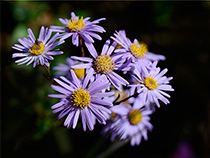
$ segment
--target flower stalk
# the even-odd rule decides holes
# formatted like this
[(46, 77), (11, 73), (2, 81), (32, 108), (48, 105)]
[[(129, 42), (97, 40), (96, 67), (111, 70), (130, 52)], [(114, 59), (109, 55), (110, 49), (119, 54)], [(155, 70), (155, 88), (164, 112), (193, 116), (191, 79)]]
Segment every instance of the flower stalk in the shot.
[(81, 52), (82, 53), (81, 56), (84, 57), (85, 57), (85, 54), (83, 44), (82, 38), (83, 37), (79, 36), (79, 41)]

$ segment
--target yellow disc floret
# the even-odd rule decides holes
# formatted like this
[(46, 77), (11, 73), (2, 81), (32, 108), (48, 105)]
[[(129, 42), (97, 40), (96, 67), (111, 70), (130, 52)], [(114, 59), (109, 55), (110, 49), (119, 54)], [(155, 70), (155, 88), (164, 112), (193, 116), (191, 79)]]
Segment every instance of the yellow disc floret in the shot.
[(90, 96), (89, 92), (84, 89), (78, 88), (80, 89), (78, 89), (75, 91), (73, 93), (71, 97), (72, 101), (74, 106), (80, 107), (82, 109), (86, 107), (90, 104), (90, 100), (91, 96)]
[(85, 75), (85, 69), (73, 69), (75, 73), (79, 79), (83, 79)]
[(147, 45), (145, 43), (141, 42), (142, 43), (136, 43), (138, 44), (132, 43), (132, 45), (130, 47), (130, 51), (133, 56), (138, 59), (145, 57), (144, 56), (148, 51)]
[(94, 67), (96, 72), (104, 74), (108, 74), (108, 73), (112, 72), (115, 66), (115, 64), (112, 60), (112, 58), (108, 55), (101, 55), (97, 57), (94, 62)]
[(43, 45), (43, 40), (41, 44), (38, 40), (35, 42), (36, 43), (32, 45), (34, 46), (30, 47), (32, 48), (28, 50), (34, 55), (41, 55), (43, 52), (45, 48), (44, 43)]
[(154, 89), (156, 89), (158, 86), (155, 80), (151, 77), (146, 77), (144, 81), (146, 87), (151, 90)]
[(139, 123), (141, 121), (142, 117), (141, 112), (139, 110), (135, 109), (133, 110), (131, 110), (128, 114), (128, 119), (130, 123), (130, 124), (135, 125)]
[(75, 32), (80, 31), (84, 28), (85, 24), (83, 20), (83, 18), (82, 16), (80, 20), (78, 16), (77, 18), (75, 17), (73, 18), (72, 18), (67, 22), (67, 26), (71, 32), (72, 31)]

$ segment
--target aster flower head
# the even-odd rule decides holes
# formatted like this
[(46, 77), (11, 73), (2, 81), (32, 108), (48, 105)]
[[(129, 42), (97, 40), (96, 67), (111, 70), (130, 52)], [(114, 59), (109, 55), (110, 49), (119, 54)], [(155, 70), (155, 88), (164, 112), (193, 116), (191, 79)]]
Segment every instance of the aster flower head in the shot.
[(151, 123), (148, 121), (150, 121), (150, 117), (148, 116), (153, 112), (144, 107), (144, 106), (143, 102), (139, 100), (135, 100), (135, 101), (132, 107), (130, 104), (122, 104), (114, 106), (110, 109), (115, 116), (112, 123), (108, 124), (110, 126), (107, 128), (105, 128), (107, 133), (107, 131), (111, 132), (111, 139), (112, 141), (117, 138), (121, 140), (126, 140), (124, 141), (130, 140), (130, 143), (132, 146), (140, 144), (142, 137), (146, 140), (148, 139), (147, 135), (147, 131), (149, 130), (151, 131), (153, 127)]
[(77, 46), (79, 45), (79, 36), (80, 36), (84, 39), (86, 43), (94, 43), (94, 39), (92, 37), (96, 38), (96, 39), (100, 40), (102, 39), (96, 32), (102, 33), (105, 32), (104, 28), (100, 26), (96, 25), (101, 21), (106, 19), (105, 18), (101, 18), (93, 21), (89, 21), (90, 17), (87, 17), (83, 19), (83, 17), (76, 16), (74, 12), (71, 12), (71, 19), (64, 18), (66, 19), (59, 18), (58, 20), (64, 25), (66, 26), (62, 27), (64, 26), (51, 26), (50, 29), (55, 32), (61, 32), (61, 39), (65, 39), (70, 37), (71, 35), (72, 37), (72, 43)]
[[(130, 65), (131, 69), (134, 65), (131, 63), (135, 63), (137, 60), (141, 65), (143, 67), (147, 67), (148, 64), (152, 61), (166, 60), (164, 59), (166, 58), (162, 55), (157, 55), (148, 51), (148, 48), (146, 44), (142, 42), (139, 42), (136, 38), (132, 43), (131, 40), (129, 38), (128, 39), (124, 30), (120, 30), (119, 32), (114, 33), (114, 38), (112, 35), (111, 38), (119, 44), (123, 48), (116, 49), (115, 51), (118, 55), (123, 57), (127, 62), (124, 66), (129, 67)], [(127, 70), (129, 70), (128, 67)]]
[(21, 57), (21, 59), (14, 61), (19, 65), (27, 63), (26, 65), (28, 65), (32, 63), (33, 61), (33, 67), (34, 67), (40, 63), (42, 65), (46, 65), (48, 68), (50, 64), (48, 60), (52, 60), (55, 59), (51, 56), (54, 55), (59, 55), (64, 53), (58, 49), (54, 50), (53, 49), (57, 46), (65, 42), (61, 40), (57, 41), (56, 40), (58, 39), (59, 33), (56, 34), (50, 39), (52, 33), (48, 28), (44, 28), (43, 25), (40, 30), (39, 36), (38, 39), (36, 39), (31, 29), (29, 27), (28, 32), (28, 38), (24, 37), (22, 39), (18, 39), (18, 42), (21, 44), (14, 44), (14, 46), (12, 46), (12, 48), (22, 52), (23, 53), (14, 53), (12, 56), (12, 58)]
[(146, 69), (143, 71), (141, 71), (141, 69), (137, 67), (134, 72), (134, 73), (136, 76), (137, 84), (133, 86), (136, 87), (137, 87), (137, 92), (141, 94), (138, 94), (146, 104), (148, 100), (151, 103), (155, 103), (159, 108), (160, 106), (160, 104), (158, 100), (160, 100), (164, 103), (166, 104), (170, 103), (168, 99), (166, 98), (170, 98), (170, 95), (165, 92), (166, 91), (174, 91), (174, 90), (170, 84), (169, 86), (169, 81), (172, 80), (173, 77), (168, 77), (164, 76), (168, 69), (166, 68), (161, 71), (159, 67), (155, 67), (157, 66), (157, 62), (155, 62), (150, 65), (150, 69)]
[(53, 79), (60, 85), (52, 85), (51, 87), (55, 90), (62, 94), (51, 94), (48, 96), (54, 98), (58, 98), (62, 99), (59, 102), (52, 106), (53, 112), (54, 113), (60, 112), (58, 119), (68, 115), (63, 125), (68, 127), (67, 128), (73, 127), (74, 129), (76, 126), (79, 118), (79, 114), (81, 117), (83, 129), (86, 132), (86, 124), (90, 130), (94, 130), (95, 120), (102, 124), (106, 124), (106, 120), (108, 119), (111, 112), (109, 109), (112, 105), (112, 103), (101, 98), (110, 96), (114, 94), (111, 92), (99, 92), (102, 90), (107, 88), (110, 84), (104, 75), (101, 76), (89, 85), (90, 78), (93, 74), (92, 70), (89, 71), (87, 75), (81, 83), (77, 77), (73, 70), (71, 70), (71, 73), (73, 80), (71, 83), (69, 80), (62, 76), (58, 79)]
[(93, 69), (97, 76), (105, 75), (110, 82), (120, 91), (122, 91), (122, 85), (125, 85), (130, 84), (127, 81), (115, 72), (113, 71), (115, 70), (119, 70), (120, 65), (118, 65), (118, 63), (120, 59), (119, 57), (115, 57), (111, 56), (111, 55), (114, 50), (117, 43), (115, 42), (112, 43), (110, 47), (110, 40), (107, 40), (104, 45), (102, 49), (101, 53), (99, 56), (93, 44), (89, 44), (85, 43), (89, 51), (93, 58), (86, 57), (82, 57), (72, 56), (73, 59), (76, 59), (84, 62), (88, 62), (89, 63), (80, 64), (72, 66), (72, 68), (76, 69), (80, 68), (78, 69), (84, 68)]

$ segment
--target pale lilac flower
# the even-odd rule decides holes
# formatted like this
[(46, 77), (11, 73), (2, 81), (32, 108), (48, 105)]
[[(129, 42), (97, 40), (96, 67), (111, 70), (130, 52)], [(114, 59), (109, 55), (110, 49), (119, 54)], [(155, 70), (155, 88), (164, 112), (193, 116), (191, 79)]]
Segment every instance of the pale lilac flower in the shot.
[(28, 32), (28, 38), (24, 37), (22, 39), (18, 39), (18, 42), (21, 44), (14, 44), (14, 46), (12, 46), (12, 48), (22, 52), (23, 53), (14, 53), (12, 56), (12, 58), (21, 57), (21, 59), (14, 61), (19, 65), (27, 63), (26, 65), (28, 65), (32, 63), (33, 61), (33, 67), (34, 67), (40, 63), (42, 65), (46, 65), (48, 68), (50, 65), (48, 60), (51, 60), (55, 59), (51, 56), (54, 55), (59, 55), (64, 53), (58, 49), (54, 50), (53, 49), (57, 46), (65, 42), (61, 40), (57, 41), (56, 40), (58, 39), (59, 33), (56, 34), (50, 39), (52, 33), (48, 28), (44, 28), (43, 25), (40, 30), (39, 37), (40, 38), (36, 39), (31, 29), (29, 27)]
[(151, 123), (150, 124), (150, 119), (149, 115), (153, 112), (144, 107), (144, 105), (142, 101), (136, 100), (135, 101), (132, 107), (130, 104), (122, 104), (114, 106), (110, 109), (113, 112), (112, 117), (114, 113), (116, 117), (111, 119), (114, 121), (111, 123), (107, 124), (108, 126), (109, 127), (105, 128), (104, 132), (110, 132), (111, 134), (111, 141), (113, 141), (117, 138), (121, 140), (126, 140), (124, 141), (130, 140), (130, 143), (132, 146), (140, 144), (142, 137), (146, 140), (148, 139), (147, 132), (148, 130), (151, 131), (153, 127)]
[(141, 67), (147, 67), (150, 62), (153, 61), (165, 60), (165, 57), (162, 55), (157, 55), (153, 53), (149, 52), (146, 44), (142, 42), (140, 42), (136, 39), (134, 39), (134, 43), (133, 41), (132, 43), (130, 39), (126, 37), (126, 34), (124, 30), (120, 30), (119, 32), (114, 33), (114, 36), (116, 37), (111, 36), (111, 38), (119, 44), (123, 48), (116, 49), (115, 52), (117, 56), (121, 56), (126, 62), (123, 66), (122, 68), (124, 68), (124, 71), (129, 71), (134, 65), (132, 64), (138, 62), (139, 65), (140, 63)]
[(62, 27), (64, 26), (51, 26), (50, 29), (55, 32), (61, 32), (61, 39), (65, 39), (70, 37), (71, 35), (72, 37), (72, 43), (77, 46), (79, 45), (79, 36), (80, 36), (84, 39), (86, 43), (94, 43), (94, 39), (92, 37), (97, 38), (95, 39), (101, 40), (102, 38), (97, 34), (95, 32), (103, 33), (105, 31), (103, 27), (97, 25), (100, 21), (105, 20), (105, 18), (101, 18), (97, 20), (92, 21), (89, 21), (90, 17), (87, 17), (83, 19), (83, 17), (76, 16), (74, 12), (71, 12), (71, 19), (64, 18), (66, 19), (59, 18), (58, 20), (64, 25), (66, 26)]
[(89, 81), (94, 72), (90, 70), (82, 82), (77, 78), (73, 70), (71, 70), (71, 73), (73, 80), (71, 83), (69, 80), (62, 76), (58, 79), (53, 79), (60, 85), (51, 85), (52, 88), (62, 94), (50, 94), (49, 97), (62, 99), (57, 103), (51, 107), (54, 113), (60, 112), (57, 119), (59, 119), (67, 115), (67, 118), (65, 119), (64, 126), (75, 128), (77, 124), (80, 114), (82, 123), (83, 129), (86, 132), (86, 124), (90, 130), (94, 130), (95, 120), (102, 124), (106, 124), (106, 120), (108, 119), (111, 112), (109, 109), (112, 105), (112, 103), (108, 101), (103, 100), (102, 97), (107, 97), (113, 95), (113, 92), (99, 92), (102, 90), (107, 88), (110, 84), (104, 75), (101, 76), (89, 85)]
[(170, 103), (168, 99), (166, 97), (170, 98), (170, 95), (165, 92), (166, 91), (174, 91), (174, 90), (170, 84), (169, 86), (169, 81), (174, 77), (167, 77), (163, 75), (169, 70), (166, 68), (161, 71), (159, 67), (155, 67), (157, 66), (157, 62), (154, 62), (154, 63), (150, 65), (150, 69), (144, 69), (144, 71), (141, 71), (141, 69), (137, 67), (134, 72), (137, 83), (137, 84), (131, 86), (136, 87), (137, 87), (137, 91), (139, 94), (139, 98), (140, 96), (142, 101), (143, 100), (146, 105), (147, 101), (148, 101), (151, 103), (155, 103), (159, 108), (160, 106), (160, 104), (158, 100), (160, 100), (164, 103), (166, 104)]
[(94, 69), (94, 70), (97, 75), (97, 77), (103, 75), (105, 75), (107, 78), (112, 84), (115, 87), (120, 91), (122, 91), (122, 85), (126, 85), (129, 84), (126, 80), (115, 72), (113, 71), (115, 70), (119, 70), (119, 67), (122, 65), (117, 63), (121, 60), (119, 57), (112, 57), (111, 55), (117, 43), (115, 42), (114, 41), (110, 47), (110, 40), (107, 40), (104, 45), (102, 49), (101, 53), (99, 56), (96, 50), (92, 44), (87, 44), (86, 42), (86, 45), (89, 51), (93, 58), (86, 57), (82, 57), (72, 56), (71, 58), (85, 62), (87, 62), (87, 63), (75, 65), (71, 67), (75, 69), (80, 68), (80, 69), (83, 68)]

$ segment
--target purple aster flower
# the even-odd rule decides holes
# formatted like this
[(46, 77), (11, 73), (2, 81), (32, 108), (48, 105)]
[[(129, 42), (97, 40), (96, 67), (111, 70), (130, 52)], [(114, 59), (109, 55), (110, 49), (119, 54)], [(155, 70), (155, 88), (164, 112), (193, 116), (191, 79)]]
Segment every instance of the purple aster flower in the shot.
[(18, 40), (20, 44), (14, 44), (14, 46), (12, 46), (12, 48), (22, 52), (24, 53), (14, 53), (11, 58), (22, 57), (21, 59), (14, 61), (19, 65), (27, 63), (26, 65), (28, 65), (34, 62), (33, 67), (40, 63), (42, 65), (46, 65), (48, 68), (50, 65), (48, 61), (48, 60), (52, 60), (55, 59), (51, 56), (54, 55), (59, 55), (64, 53), (58, 49), (54, 50), (53, 49), (57, 46), (65, 42), (61, 40), (54, 42), (58, 39), (59, 33), (55, 34), (50, 40), (51, 34), (52, 33), (48, 28), (44, 28), (43, 25), (40, 30), (39, 37), (40, 38), (36, 39), (31, 29), (29, 27), (28, 32), (28, 38), (24, 37), (22, 39), (18, 39)]
[(90, 17), (87, 17), (83, 19), (83, 17), (76, 16), (74, 12), (71, 12), (71, 19), (65, 19), (59, 18), (58, 20), (64, 25), (65, 25), (64, 27), (60, 26), (51, 26), (50, 29), (55, 32), (61, 32), (61, 39), (65, 39), (71, 36), (72, 36), (72, 43), (77, 46), (79, 45), (79, 36), (80, 36), (84, 39), (86, 43), (94, 43), (93, 37), (99, 40), (103, 39), (97, 34), (95, 32), (103, 33), (105, 31), (103, 27), (96, 25), (101, 21), (106, 19), (104, 18), (99, 19), (91, 22), (89, 21)]
[(132, 43), (130, 39), (126, 37), (126, 34), (124, 30), (122, 30), (120, 31), (115, 33), (114, 36), (116, 37), (111, 36), (111, 38), (121, 45), (122, 48), (116, 49), (115, 52), (116, 52), (118, 56), (122, 56), (124, 60), (127, 60), (126, 64), (124, 66), (125, 69), (123, 70), (128, 71), (133, 66), (132, 63), (134, 63), (137, 61), (143, 67), (147, 67), (148, 64), (152, 61), (166, 60), (164, 59), (166, 58), (162, 55), (157, 55), (148, 51), (148, 48), (146, 44), (142, 42), (140, 42), (136, 39), (134, 39), (134, 43), (133, 41)]
[(58, 119), (68, 115), (65, 120), (64, 125), (68, 128), (72, 127), (75, 128), (77, 124), (79, 116), (80, 114), (82, 120), (83, 130), (86, 131), (86, 123), (90, 130), (94, 130), (95, 120), (102, 124), (106, 124), (106, 120), (108, 119), (111, 112), (109, 109), (112, 105), (112, 103), (108, 101), (102, 100), (103, 97), (108, 97), (114, 94), (111, 92), (98, 92), (107, 88), (110, 84), (104, 75), (101, 76), (89, 85), (90, 78), (93, 74), (92, 70), (89, 71), (87, 75), (82, 82), (77, 78), (73, 70), (71, 70), (71, 73), (73, 80), (71, 83), (69, 80), (62, 76), (58, 79), (53, 79), (60, 85), (51, 85), (52, 88), (62, 94), (50, 94), (49, 97), (56, 98), (61, 98), (60, 102), (57, 103), (51, 107), (54, 113), (60, 112)]
[(145, 103), (148, 101), (151, 103), (155, 103), (159, 108), (160, 106), (158, 100), (160, 100), (164, 103), (168, 105), (169, 101), (166, 97), (170, 98), (170, 95), (163, 91), (174, 91), (174, 90), (171, 85), (168, 84), (169, 82), (173, 77), (167, 77), (163, 75), (169, 70), (165, 68), (164, 70), (160, 71), (160, 68), (155, 66), (158, 64), (155, 61), (151, 66), (150, 64), (150, 69), (146, 69), (143, 71), (141, 71), (141, 69), (137, 67), (134, 72), (134, 73), (136, 76), (137, 84), (133, 86), (136, 87), (137, 87), (137, 92), (140, 93), (139, 95)]
[(125, 85), (130, 84), (127, 81), (115, 72), (113, 71), (115, 70), (119, 70), (119, 68), (121, 65), (117, 63), (120, 61), (120, 57), (112, 57), (111, 55), (117, 43), (115, 42), (114, 41), (110, 47), (110, 40), (107, 40), (104, 45), (102, 49), (102, 51), (100, 55), (98, 55), (96, 50), (92, 44), (89, 44), (85, 43), (89, 51), (93, 58), (85, 57), (80, 57), (72, 56), (73, 59), (76, 59), (85, 62), (89, 62), (87, 63), (71, 66), (75, 69), (80, 68), (87, 68), (94, 69), (94, 70), (97, 75), (97, 76), (104, 75), (105, 75), (110, 82), (120, 91), (122, 91), (122, 85)]
[[(54, 67), (53, 66), (53, 70), (57, 70), (57, 72), (53, 75), (58, 76), (63, 76), (71, 80), (69, 81), (72, 81), (72, 78), (70, 74), (70, 69), (72, 69), (71, 66), (79, 63), (78, 61), (72, 60), (72, 59), (68, 57), (67, 59), (66, 57), (66, 64), (59, 63), (59, 65)], [(75, 73), (79, 79), (83, 79), (85, 76), (85, 69), (73, 69)]]
[(144, 107), (144, 106), (143, 102), (139, 100), (135, 100), (135, 101), (132, 107), (130, 104), (122, 104), (114, 106), (110, 109), (112, 112), (112, 124), (106, 124), (110, 127), (106, 128), (106, 132), (111, 132), (111, 141), (113, 141), (116, 137), (120, 139), (121, 140), (126, 140), (124, 141), (130, 140), (130, 143), (132, 146), (140, 144), (142, 137), (146, 140), (148, 139), (147, 134), (147, 130), (152, 130), (153, 126), (152, 125), (149, 121), (150, 121), (150, 117), (148, 116), (153, 112)]

